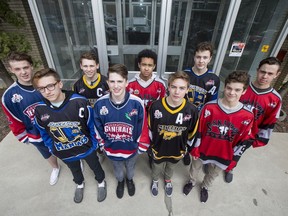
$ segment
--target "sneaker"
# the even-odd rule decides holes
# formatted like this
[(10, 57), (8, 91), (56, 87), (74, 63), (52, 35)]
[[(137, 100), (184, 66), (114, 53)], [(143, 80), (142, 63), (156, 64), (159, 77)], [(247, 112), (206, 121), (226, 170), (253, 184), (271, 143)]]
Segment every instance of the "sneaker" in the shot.
[(61, 167), (60, 168), (60, 164), (58, 168), (53, 168), (53, 169), (50, 176), (50, 182), (49, 182), (51, 186), (56, 184), (57, 183)]
[(121, 199), (123, 197), (124, 193), (124, 179), (122, 182), (118, 182), (118, 184), (116, 190), (116, 194), (119, 199)]
[(133, 196), (135, 193), (135, 185), (133, 181), (133, 179), (129, 180), (127, 178), (126, 182), (128, 190), (128, 192), (129, 196)]
[(158, 181), (154, 181), (154, 179), (151, 184), (151, 192), (153, 197), (156, 197), (158, 194)]
[(84, 181), (83, 183), (83, 187), (79, 187), (79, 185), (77, 185), (74, 196), (74, 201), (75, 203), (79, 203), (82, 202), (83, 198), (84, 190)]
[(190, 166), (191, 161), (190, 154), (187, 152), (184, 156), (183, 161), (184, 165), (188, 166), (189, 164)]
[(186, 195), (187, 196), (190, 192), (194, 186), (190, 180), (189, 182), (188, 182), (184, 185), (183, 190), (184, 195)]
[(171, 197), (172, 196), (173, 188), (172, 183), (170, 182), (165, 182), (165, 192), (167, 197)]
[(107, 191), (106, 182), (104, 179), (104, 186), (99, 186), (99, 183), (98, 185), (97, 200), (99, 202), (101, 202), (105, 200), (107, 195)]
[(200, 200), (203, 204), (204, 203), (208, 200), (208, 190), (204, 187), (202, 187), (200, 193)]
[(228, 171), (230, 172), (225, 172), (225, 182), (227, 183), (231, 183), (233, 179), (233, 170)]

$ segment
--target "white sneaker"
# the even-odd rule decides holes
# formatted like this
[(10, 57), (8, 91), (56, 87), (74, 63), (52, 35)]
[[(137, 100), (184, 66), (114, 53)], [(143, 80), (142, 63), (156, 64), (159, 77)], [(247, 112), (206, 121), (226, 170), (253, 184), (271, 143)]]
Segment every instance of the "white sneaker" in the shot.
[(53, 168), (53, 169), (50, 176), (50, 184), (51, 186), (56, 184), (57, 183), (61, 167), (60, 166), (60, 164), (58, 168)]

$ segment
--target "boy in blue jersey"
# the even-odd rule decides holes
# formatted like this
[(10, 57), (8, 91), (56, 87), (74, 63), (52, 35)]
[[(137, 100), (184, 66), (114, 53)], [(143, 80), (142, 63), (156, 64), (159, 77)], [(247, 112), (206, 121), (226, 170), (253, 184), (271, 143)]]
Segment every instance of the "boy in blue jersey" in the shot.
[[(135, 193), (135, 185), (133, 179), (137, 155), (148, 150), (149, 142), (147, 118), (143, 101), (138, 97), (127, 92), (126, 88), (128, 84), (128, 71), (126, 66), (121, 64), (115, 64), (108, 69), (108, 84), (110, 91), (110, 93), (98, 99), (94, 107), (94, 120), (97, 130), (99, 136), (100, 144), (106, 155), (112, 161), (115, 176), (118, 182), (116, 194), (120, 200), (124, 194), (124, 189), (125, 177), (129, 196), (133, 196)], [(126, 169), (126, 177), (124, 174), (124, 169)]]
[(2, 97), (2, 106), (3, 110), (7, 117), (9, 124), (10, 129), (18, 140), (23, 143), (31, 144), (37, 148), (37, 149), (53, 168), (52, 172), (50, 176), (50, 185), (55, 185), (58, 180), (60, 170), (60, 166), (58, 165), (57, 158), (50, 153), (48, 148), (44, 144), (39, 132), (34, 124), (34, 111), (35, 107), (42, 99), (41, 94), (33, 88), (32, 84), (33, 68), (33, 62), (31, 56), (24, 53), (18, 52), (13, 52), (9, 54), (7, 59), (8, 63), (8, 67), (11, 73), (15, 75), (17, 79), (4, 93)]
[[(218, 95), (219, 85), (220, 87), (220, 81), (219, 77), (208, 69), (208, 65), (212, 59), (213, 51), (213, 47), (211, 43), (207, 42), (202, 42), (197, 45), (195, 50), (194, 57), (194, 66), (183, 70), (188, 74), (190, 78), (190, 82), (189, 89), (187, 95), (189, 101), (195, 105), (198, 109), (200, 111), (203, 106), (208, 102), (217, 99)], [(191, 160), (189, 154), (186, 154), (184, 158), (184, 164), (189, 165)]]
[(77, 185), (75, 192), (74, 199), (74, 203), (79, 203), (83, 200), (84, 186), (84, 178), (80, 164), (80, 159), (85, 160), (94, 173), (96, 181), (98, 182), (98, 191), (97, 200), (100, 202), (105, 200), (107, 192), (106, 188), (105, 175), (97, 156), (96, 151), (98, 147), (98, 143), (96, 139), (96, 134), (94, 129), (93, 116), (93, 111), (88, 101), (85, 97), (81, 96), (70, 91), (62, 91), (63, 84), (58, 73), (52, 69), (43, 69), (35, 73), (32, 80), (34, 87), (41, 93), (44, 98), (43, 102), (39, 103), (35, 109), (35, 123), (43, 139), (45, 144), (54, 155), (59, 158), (68, 166), (71, 171), (73, 176), (73, 180)]

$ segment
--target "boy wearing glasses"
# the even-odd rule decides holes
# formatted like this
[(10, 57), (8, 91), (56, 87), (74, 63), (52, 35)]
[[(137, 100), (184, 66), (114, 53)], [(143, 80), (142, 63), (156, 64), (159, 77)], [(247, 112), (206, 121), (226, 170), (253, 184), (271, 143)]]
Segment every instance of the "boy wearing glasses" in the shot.
[[(166, 89), (165, 82), (153, 73), (154, 68), (155, 69), (157, 61), (157, 54), (151, 50), (145, 49), (139, 52), (137, 60), (138, 60), (138, 66), (140, 70), (140, 73), (135, 75), (133, 79), (129, 81), (129, 83), (127, 87), (127, 91), (141, 98), (144, 102), (145, 107), (148, 114), (148, 109), (152, 102), (159, 99), (164, 97), (166, 94)], [(152, 166), (152, 160), (151, 151), (150, 147), (147, 151), (149, 161), (149, 165), (151, 169)]]
[(50, 178), (50, 185), (54, 185), (57, 183), (60, 170), (60, 167), (57, 162), (57, 158), (50, 153), (48, 148), (45, 145), (41, 137), (39, 132), (34, 124), (34, 110), (36, 106), (42, 99), (41, 94), (33, 88), (31, 80), (32, 80), (33, 70), (33, 62), (31, 56), (24, 53), (16, 52), (11, 52), (8, 57), (8, 63), (10, 72), (14, 74), (17, 79), (4, 93), (2, 97), (2, 108), (8, 119), (10, 129), (20, 142), (34, 145), (45, 159), (46, 159), (53, 169)]
[(44, 98), (43, 102), (39, 103), (35, 109), (35, 123), (40, 132), (45, 144), (54, 155), (59, 158), (68, 166), (72, 173), (73, 177), (73, 181), (77, 184), (74, 197), (74, 202), (78, 203), (82, 202), (84, 190), (84, 178), (80, 164), (80, 159), (85, 160), (93, 172), (98, 183), (98, 193), (97, 198), (98, 202), (105, 200), (107, 192), (106, 188), (105, 175), (97, 156), (96, 151), (98, 147), (98, 143), (96, 139), (96, 134), (94, 129), (93, 116), (93, 111), (88, 101), (85, 97), (81, 96), (70, 91), (62, 91), (63, 84), (58, 73), (52, 69), (43, 69), (35, 73), (32, 80), (34, 87), (41, 93)]

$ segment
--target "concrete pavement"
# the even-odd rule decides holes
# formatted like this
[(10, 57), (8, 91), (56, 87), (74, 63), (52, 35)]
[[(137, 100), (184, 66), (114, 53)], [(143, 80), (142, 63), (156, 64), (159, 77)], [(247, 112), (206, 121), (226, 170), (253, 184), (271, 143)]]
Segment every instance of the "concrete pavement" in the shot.
[[(188, 167), (184, 166), (182, 162), (178, 164), (172, 181), (174, 187), (172, 199), (167, 199), (164, 194), (163, 181), (159, 182), (159, 195), (155, 198), (150, 195), (150, 170), (148, 166), (146, 154), (139, 156), (134, 180), (136, 184), (136, 193), (134, 197), (129, 197), (126, 186), (123, 199), (118, 199), (115, 194), (116, 186), (116, 181), (113, 175), (113, 170), (109, 160), (105, 159), (103, 165), (106, 175), (108, 193), (105, 202), (98, 203), (96, 193), (97, 187), (92, 172), (86, 163), (84, 172), (85, 184), (84, 198), (81, 204), (75, 204), (73, 200), (75, 185), (72, 180), (72, 176), (68, 168), (60, 161), (62, 167), (58, 183), (54, 186), (49, 186), (49, 179), (51, 168), (34, 147), (19, 143), (10, 132), (0, 144), (0, 194), (1, 198), (0, 205), (0, 215), (7, 216), (44, 216), (49, 215), (58, 216), (80, 216), (101, 215), (134, 216), (157, 216), (168, 215), (168, 208), (172, 207), (173, 215), (184, 216), (188, 215), (199, 216), (241, 216), (245, 215), (276, 216), (288, 215), (288, 133), (273, 133), (272, 138), (268, 146), (256, 149), (249, 149), (244, 155), (234, 172), (234, 179), (231, 184), (224, 183), (223, 176), (219, 176), (210, 190), (208, 202), (204, 204), (199, 202), (199, 188), (195, 187), (187, 197), (182, 194), (182, 188), (188, 177), (187, 171)], [(200, 181), (203, 176), (201, 172)]]

